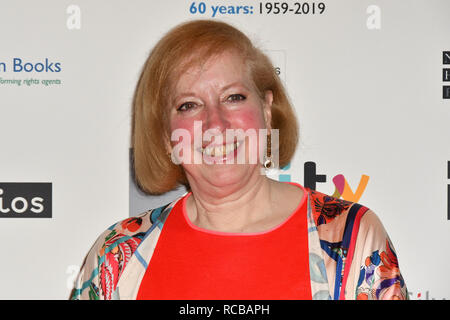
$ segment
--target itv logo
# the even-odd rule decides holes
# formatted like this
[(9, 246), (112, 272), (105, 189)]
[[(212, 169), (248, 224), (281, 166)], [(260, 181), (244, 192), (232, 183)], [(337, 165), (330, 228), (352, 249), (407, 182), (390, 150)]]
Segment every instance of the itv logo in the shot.
[[(345, 178), (343, 174), (339, 174), (333, 177), (332, 181), (335, 187), (335, 190), (332, 196), (337, 198), (341, 198), (348, 201), (354, 202), (358, 202), (362, 196), (365, 190), (369, 180), (369, 176), (362, 174), (358, 185), (354, 192), (353, 189)], [(327, 183), (327, 176), (323, 174), (317, 174), (316, 169), (316, 162), (309, 161), (304, 163), (304, 186), (313, 190), (316, 190), (316, 183)], [(282, 173), (279, 176), (279, 181), (291, 181), (291, 175)], [(290, 167), (290, 163), (288, 165), (282, 168), (281, 171), (287, 171)]]

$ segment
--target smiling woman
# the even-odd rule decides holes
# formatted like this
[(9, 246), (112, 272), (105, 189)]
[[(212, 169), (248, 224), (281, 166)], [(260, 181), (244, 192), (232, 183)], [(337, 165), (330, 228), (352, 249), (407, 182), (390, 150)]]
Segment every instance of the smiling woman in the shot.
[[(264, 141), (258, 141), (257, 130), (270, 130), (271, 108), (273, 98), (271, 91), (267, 91), (264, 100), (260, 99), (257, 91), (255, 90), (244, 63), (239, 54), (232, 52), (226, 52), (217, 57), (211, 58), (204, 66), (188, 69), (178, 80), (174, 90), (175, 99), (174, 106), (169, 113), (169, 126), (172, 133), (172, 142), (174, 133), (181, 129), (189, 136), (194, 136), (194, 142), (199, 142), (191, 144), (191, 139), (183, 139), (181, 149), (196, 158), (204, 161), (208, 164), (234, 163), (235, 158), (245, 159), (239, 163), (256, 164), (257, 155), (264, 149)], [(217, 169), (210, 166), (182, 166), (187, 174), (192, 174), (192, 170), (199, 168)], [(246, 168), (242, 166), (237, 167), (225, 166), (230, 170), (229, 175), (236, 175), (236, 168)], [(185, 159), (184, 164), (201, 164), (202, 161), (194, 161), (190, 159)], [(195, 134), (202, 134), (203, 138), (195, 139)], [(263, 142), (262, 147), (258, 149), (259, 142)], [(167, 146), (167, 150), (171, 150), (171, 146)]]
[[(238, 72), (239, 76), (227, 83), (215, 84), (216, 87), (222, 85), (222, 95), (228, 93), (227, 97), (221, 95), (222, 103), (226, 97), (228, 105), (238, 105), (232, 102), (238, 100), (242, 92), (231, 92), (239, 88), (247, 93), (250, 89), (252, 101), (259, 97), (258, 103), (262, 102), (269, 91), (273, 98), (271, 109), (271, 127), (280, 130), (279, 166), (285, 166), (294, 154), (298, 138), (298, 132), (295, 114), (290, 104), (286, 93), (268, 57), (255, 48), (247, 37), (240, 31), (225, 24), (211, 21), (200, 21), (202, 22), (184, 24), (172, 30), (155, 46), (144, 67), (135, 96), (135, 101), (133, 137), (134, 163), (137, 180), (142, 189), (154, 194), (167, 192), (172, 189), (179, 183), (188, 184), (186, 174), (182, 167), (175, 165), (170, 158), (165, 156), (169, 151), (166, 144), (171, 141), (171, 133), (175, 129), (169, 125), (169, 117), (174, 118), (174, 109), (181, 112), (189, 110), (188, 114), (195, 113), (197, 107), (203, 106), (203, 102), (188, 85), (194, 82), (201, 75), (204, 80), (206, 75), (200, 71), (213, 64), (218, 59), (234, 59), (233, 65), (220, 63), (223, 70), (231, 71), (230, 67), (234, 66), (233, 72)], [(180, 113), (177, 119), (189, 118)], [(221, 72), (220, 69), (209, 73)], [(159, 134), (149, 134), (155, 131)]]
[(180, 183), (185, 185), (189, 192), (171, 203), (117, 223), (102, 234), (90, 251), (82, 268), (72, 298), (77, 299), (319, 299), (407, 299), (405, 284), (399, 270), (395, 252), (384, 228), (374, 213), (364, 206), (328, 196), (294, 183), (283, 183), (269, 179), (264, 173), (264, 167), (287, 165), (294, 154), (298, 138), (297, 121), (284, 89), (269, 59), (242, 32), (223, 22), (199, 20), (185, 23), (174, 28), (156, 44), (145, 64), (135, 93), (133, 127), (134, 166), (137, 180), (143, 189), (152, 194), (166, 193)]

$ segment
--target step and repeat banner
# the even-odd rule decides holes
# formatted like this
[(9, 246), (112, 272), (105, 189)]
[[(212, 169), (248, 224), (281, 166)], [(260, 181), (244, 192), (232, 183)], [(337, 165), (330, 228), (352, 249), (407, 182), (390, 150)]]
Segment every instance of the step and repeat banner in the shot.
[(168, 30), (182, 22), (194, 19), (212, 19), (228, 22), (244, 32), (271, 58), (296, 110), (300, 126), (300, 144), (289, 166), (271, 174), (272, 179), (297, 182), (324, 193), (363, 204), (377, 213), (394, 243), (411, 299), (450, 299), (449, 251), (450, 237), (450, 38), (450, 1), (383, 1), (379, 0), (309, 1), (205, 0), (152, 1), (70, 0), (11, 1), (1, 0), (0, 5), (0, 235), (2, 246), (0, 269), (0, 299), (67, 299), (84, 257), (100, 233), (117, 221), (167, 203), (185, 192), (184, 186), (160, 196), (147, 195), (136, 187), (130, 167), (131, 108), (133, 95), (141, 69), (151, 49)]

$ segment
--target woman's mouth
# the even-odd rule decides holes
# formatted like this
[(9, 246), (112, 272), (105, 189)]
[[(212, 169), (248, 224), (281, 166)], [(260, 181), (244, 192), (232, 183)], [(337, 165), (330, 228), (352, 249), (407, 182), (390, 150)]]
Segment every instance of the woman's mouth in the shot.
[(199, 150), (204, 156), (216, 158), (218, 157), (223, 158), (223, 157), (228, 155), (238, 149), (242, 142), (238, 141), (235, 141), (237, 142), (222, 145), (218, 145), (214, 146), (209, 145), (205, 147), (200, 148)]

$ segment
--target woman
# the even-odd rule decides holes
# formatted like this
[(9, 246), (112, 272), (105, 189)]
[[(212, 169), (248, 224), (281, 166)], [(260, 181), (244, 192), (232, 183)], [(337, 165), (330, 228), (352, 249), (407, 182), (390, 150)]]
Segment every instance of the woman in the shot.
[[(361, 205), (330, 197), (295, 183), (279, 183), (261, 174), (261, 167), (285, 166), (293, 156), (298, 138), (298, 130), (293, 109), (269, 59), (243, 34), (232, 26), (221, 22), (200, 20), (189, 22), (176, 27), (161, 39), (151, 53), (144, 67), (135, 93), (133, 134), (134, 162), (137, 181), (143, 189), (152, 194), (165, 193), (181, 183), (188, 187), (187, 194), (167, 205), (115, 224), (102, 234), (89, 252), (78, 278), (72, 299), (407, 299), (406, 286), (400, 273), (394, 249), (382, 225), (374, 213)], [(254, 139), (256, 133), (268, 133), (269, 139)]]

